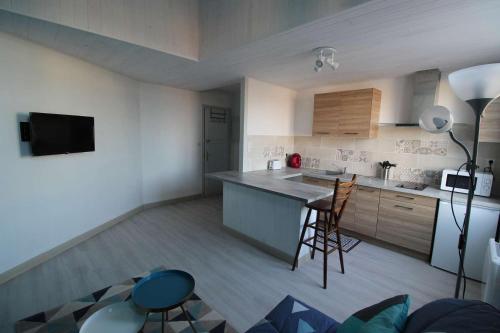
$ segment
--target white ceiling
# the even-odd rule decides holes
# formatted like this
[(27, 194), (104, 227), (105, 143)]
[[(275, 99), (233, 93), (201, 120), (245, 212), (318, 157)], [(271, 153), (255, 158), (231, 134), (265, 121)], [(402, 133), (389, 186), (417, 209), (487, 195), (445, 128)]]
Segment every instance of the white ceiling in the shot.
[[(231, 84), (246, 76), (299, 90), (323, 85), (398, 76), (429, 68), (438, 68), (444, 71), (481, 63), (500, 62), (500, 0), (373, 0), (364, 4), (249, 44), (218, 55), (193, 61), (135, 45), (51, 23), (6, 12), (0, 10), (0, 30), (26, 38), (139, 80), (195, 90), (206, 90)], [(310, 52), (314, 47), (328, 45), (336, 47), (341, 67), (335, 72), (325, 70), (319, 73), (313, 71), (313, 57)]]

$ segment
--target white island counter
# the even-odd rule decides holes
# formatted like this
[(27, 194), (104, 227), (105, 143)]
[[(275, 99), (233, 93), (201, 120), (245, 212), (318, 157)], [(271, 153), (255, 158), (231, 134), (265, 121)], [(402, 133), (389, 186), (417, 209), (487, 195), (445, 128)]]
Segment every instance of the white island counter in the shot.
[[(334, 193), (331, 189), (289, 180), (286, 179), (302, 175), (300, 169), (287, 169), (273, 171), (261, 171), (242, 173), (232, 171), (215, 173), (207, 176), (223, 181), (223, 223), (226, 227), (267, 252), (292, 264), (307, 211), (304, 207), (306, 203), (327, 197)], [(308, 253), (307, 247), (303, 247), (301, 256)], [(315, 219), (315, 214), (312, 214), (311, 219)]]

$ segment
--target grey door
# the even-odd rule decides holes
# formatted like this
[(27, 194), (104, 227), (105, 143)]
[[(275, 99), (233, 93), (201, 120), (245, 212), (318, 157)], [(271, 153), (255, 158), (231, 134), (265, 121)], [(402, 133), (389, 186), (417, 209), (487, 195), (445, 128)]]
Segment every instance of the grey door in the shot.
[[(230, 169), (230, 137), (231, 109), (209, 106), (203, 106), (204, 120), (204, 174), (208, 173), (222, 171), (226, 171)], [(204, 177), (204, 194), (209, 195), (218, 194), (222, 193), (222, 185), (220, 181), (211, 180)]]

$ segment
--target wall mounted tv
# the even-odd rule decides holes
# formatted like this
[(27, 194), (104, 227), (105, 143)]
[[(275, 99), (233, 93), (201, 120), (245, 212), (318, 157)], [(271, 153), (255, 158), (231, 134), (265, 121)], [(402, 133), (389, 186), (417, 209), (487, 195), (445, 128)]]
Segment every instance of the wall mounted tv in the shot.
[(94, 118), (90, 117), (69, 115), (41, 113), (30, 113), (29, 124), (29, 140), (31, 144), (31, 149), (34, 156), (75, 153), (82, 152), (95, 151), (94, 130)]

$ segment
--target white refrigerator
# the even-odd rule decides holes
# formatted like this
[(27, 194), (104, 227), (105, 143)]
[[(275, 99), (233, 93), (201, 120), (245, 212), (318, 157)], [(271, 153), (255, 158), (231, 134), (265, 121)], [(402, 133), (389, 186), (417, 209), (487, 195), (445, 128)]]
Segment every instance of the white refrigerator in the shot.
[[(481, 281), (483, 280), (483, 267), (487, 250), (489, 239), (495, 237), (500, 211), (481, 207), (473, 206), (470, 219), (464, 269), (466, 277)], [(436, 225), (434, 242), (431, 260), (431, 265), (445, 270), (450, 272), (457, 273), (459, 262), (458, 245), (459, 231), (453, 219), (450, 202), (441, 201), (439, 205), (439, 210)], [(460, 204), (454, 203), (454, 209), (459, 225), (462, 226), (466, 208), (465, 204)]]

